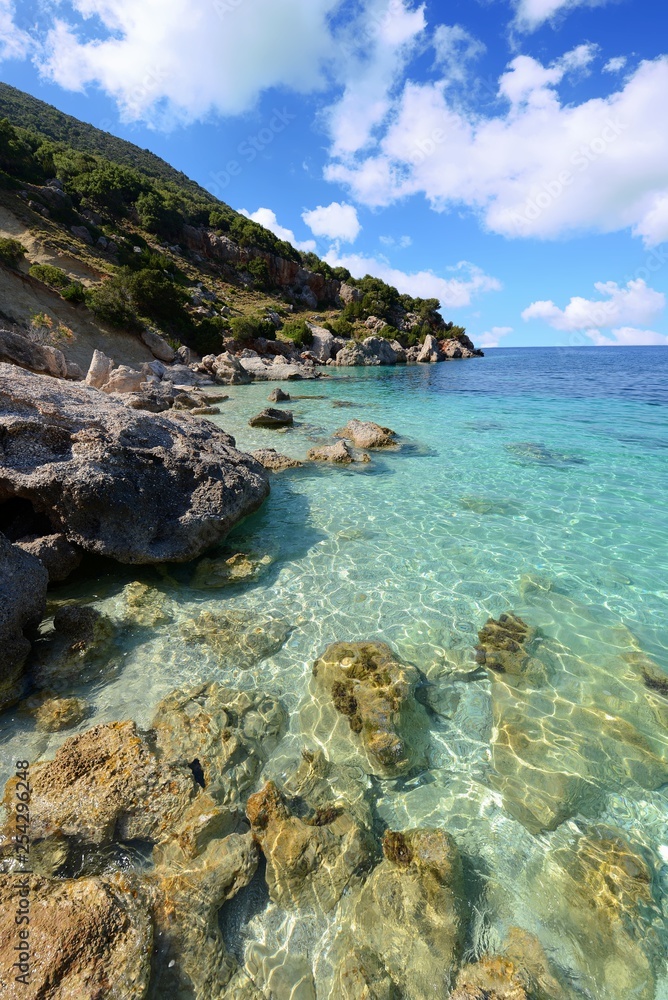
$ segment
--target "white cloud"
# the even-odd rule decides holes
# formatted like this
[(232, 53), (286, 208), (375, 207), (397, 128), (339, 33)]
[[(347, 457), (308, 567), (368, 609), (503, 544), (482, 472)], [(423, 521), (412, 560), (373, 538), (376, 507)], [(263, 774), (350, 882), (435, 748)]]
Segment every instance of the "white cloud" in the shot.
[(608, 0), (516, 0), (516, 24), (523, 31), (533, 31), (546, 22), (577, 7), (586, 6), (592, 7), (603, 5)]
[(455, 276), (446, 278), (427, 270), (415, 272), (405, 272), (392, 267), (385, 259), (359, 254), (340, 254), (337, 248), (332, 248), (324, 258), (332, 267), (341, 266), (346, 267), (354, 277), (361, 278), (368, 274), (379, 278), (398, 289), (400, 293), (422, 298), (438, 298), (442, 306), (448, 308), (456, 308), (469, 306), (474, 296), (488, 292), (501, 290), (501, 284), (497, 279), (486, 274), (477, 266), (464, 260), (448, 270)]
[(301, 242), (296, 239), (293, 231), (282, 226), (278, 221), (275, 212), (268, 208), (260, 207), (256, 212), (251, 213), (244, 209), (239, 210), (241, 214), (269, 230), (279, 238), (288, 242), (298, 250), (306, 252), (314, 252), (316, 248), (316, 244), (314, 240), (309, 240)]
[(612, 57), (603, 67), (603, 71), (607, 73), (619, 73), (626, 67), (628, 60), (626, 56)]
[(586, 331), (587, 336), (598, 346), (668, 346), (668, 337), (662, 335), (653, 331), (637, 329), (630, 326), (611, 330), (609, 338), (597, 331)]
[(322, 66), (330, 55), (333, 42), (328, 17), (342, 0), (215, 0), (197, 3), (181, 0), (69, 0), (75, 11), (87, 19), (87, 39), (80, 37), (79, 30), (58, 17), (46, 39), (41, 64), (43, 74), (65, 88), (78, 90), (95, 83), (116, 99), (124, 117), (164, 123), (201, 118), (212, 112), (235, 115), (252, 107), (262, 91), (278, 85), (309, 92), (322, 84)]
[(498, 327), (494, 326), (488, 331), (482, 334), (477, 339), (479, 348), (495, 348), (499, 346), (499, 340), (513, 332), (513, 328), (509, 327)]
[(320, 206), (302, 214), (302, 219), (311, 230), (315, 236), (326, 238), (333, 241), (339, 241), (353, 243), (361, 231), (361, 227), (355, 207), (349, 204), (334, 202), (327, 206)]
[(22, 59), (27, 56), (32, 46), (32, 41), (27, 33), (18, 27), (15, 22), (15, 6), (12, 0), (0, 0), (0, 61), (14, 58)]
[(624, 288), (613, 282), (597, 282), (594, 287), (605, 298), (594, 300), (574, 296), (564, 310), (551, 301), (536, 301), (523, 311), (522, 318), (526, 321), (538, 319), (546, 322), (554, 329), (569, 332), (617, 327), (629, 327), (653, 322), (663, 311), (666, 305), (666, 295), (649, 287), (643, 279), (631, 279)]
[(347, 157), (364, 148), (371, 140), (374, 130), (382, 124), (391, 107), (391, 93), (415, 49), (416, 41), (426, 27), (423, 4), (414, 10), (411, 0), (366, 0), (361, 15), (345, 27), (337, 38), (336, 53), (340, 81), (344, 84), (343, 94), (328, 111), (327, 123), (335, 156)]
[(466, 78), (469, 64), (484, 54), (487, 47), (460, 25), (440, 25), (434, 30), (433, 45), (436, 52), (436, 65), (443, 69), (445, 79), (449, 82), (462, 83)]
[(404, 235), (397, 238), (389, 235), (381, 235), (378, 240), (385, 246), (392, 248), (406, 249), (411, 246), (413, 242), (411, 237), (408, 235)]
[(509, 101), (508, 111), (491, 118), (449, 104), (443, 83), (406, 83), (383, 136), (371, 154), (327, 166), (326, 179), (347, 185), (357, 200), (376, 208), (417, 193), (423, 193), (437, 212), (464, 205), (477, 212), (488, 230), (510, 237), (556, 238), (583, 231), (609, 232), (630, 228), (650, 246), (668, 238), (668, 130), (657, 127), (668, 90), (668, 56), (642, 63), (617, 92), (579, 104), (561, 104), (556, 88), (566, 72), (587, 67), (596, 50), (585, 45), (547, 67), (526, 56), (517, 56), (500, 80), (499, 94)]

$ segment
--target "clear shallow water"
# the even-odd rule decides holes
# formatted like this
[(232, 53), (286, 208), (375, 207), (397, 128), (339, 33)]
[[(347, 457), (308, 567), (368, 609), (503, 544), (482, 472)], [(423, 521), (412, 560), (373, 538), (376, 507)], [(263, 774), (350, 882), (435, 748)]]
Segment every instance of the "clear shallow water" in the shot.
[[(661, 778), (668, 756), (668, 700), (649, 695), (636, 669), (644, 656), (668, 672), (668, 423), (668, 349), (492, 350), (485, 359), (400, 369), (334, 371), (332, 378), (287, 385), (293, 395), (325, 397), (293, 400), (296, 428), (285, 433), (250, 429), (246, 421), (266, 404), (270, 384), (231, 388), (216, 420), (245, 451), (268, 445), (297, 458), (355, 416), (393, 427), (405, 441), (401, 452), (374, 453), (371, 465), (347, 468), (307, 468), (274, 476), (269, 503), (232, 533), (231, 548), (270, 556), (273, 562), (256, 584), (211, 591), (190, 590), (191, 568), (101, 573), (99, 579), (65, 587), (53, 595), (63, 599), (85, 596), (111, 615), (122, 613), (122, 585), (136, 578), (157, 585), (167, 594), (172, 620), (133, 636), (111, 680), (81, 690), (94, 706), (94, 722), (130, 717), (147, 726), (157, 701), (175, 687), (210, 678), (279, 696), (290, 713), (290, 731), (264, 772), (283, 780), (296, 766), (302, 746), (317, 744), (317, 734), (301, 732), (311, 664), (331, 641), (381, 638), (432, 681), (429, 767), (409, 780), (373, 782), (379, 818), (395, 830), (433, 824), (450, 830), (484, 889), (474, 905), (478, 928), (469, 940), (501, 941), (512, 924), (537, 933), (548, 952), (569, 976), (576, 996), (619, 1000), (633, 994), (582, 944), (556, 898), (564, 895), (563, 871), (556, 859), (574, 855), (579, 835), (595, 826), (622, 832), (651, 862), (657, 887), (668, 888), (668, 794)], [(553, 832), (536, 835), (510, 815), (493, 775), (496, 726), (508, 720), (557, 755), (560, 769), (585, 783), (576, 814)], [(272, 904), (245, 921), (242, 900), (235, 909), (234, 950), (255, 969), (265, 962), (288, 966), (294, 955), (306, 955), (314, 972), (318, 999), (330, 996), (329, 948), (336, 931), (336, 917), (288, 915)], [(478, 631), (487, 620), (510, 610), (541, 631), (546, 679), (538, 696), (507, 696), (501, 719), (493, 716), (492, 682), (480, 672), (471, 680)], [(249, 668), (225, 665), (209, 646), (186, 642), (182, 624), (204, 611), (241, 611), (284, 623), (290, 634), (281, 650)], [(5, 717), (3, 758), (50, 756), (64, 738), (37, 734), (27, 716)], [(657, 998), (668, 998), (660, 950), (647, 946), (655, 972)], [(653, 912), (647, 926), (665, 948), (666, 935), (660, 912)]]

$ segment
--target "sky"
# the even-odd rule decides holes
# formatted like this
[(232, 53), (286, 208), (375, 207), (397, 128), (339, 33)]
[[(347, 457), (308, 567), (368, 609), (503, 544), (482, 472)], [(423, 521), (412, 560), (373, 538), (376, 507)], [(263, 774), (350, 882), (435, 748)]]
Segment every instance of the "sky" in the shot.
[(0, 0), (0, 78), (79, 118), (155, 152), (222, 199), (301, 248), (348, 268), (356, 277), (372, 273), (412, 295), (440, 298), (444, 317), (464, 326), (482, 347), (668, 344), (668, 4), (659, 0), (243, 0)]

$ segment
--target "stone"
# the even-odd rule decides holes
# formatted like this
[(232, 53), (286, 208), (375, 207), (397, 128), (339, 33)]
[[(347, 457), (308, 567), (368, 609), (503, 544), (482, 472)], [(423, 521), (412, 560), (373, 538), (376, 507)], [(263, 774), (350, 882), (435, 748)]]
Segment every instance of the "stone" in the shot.
[(187, 418), (178, 421), (129, 409), (120, 401), (89, 386), (54, 380), (0, 364), (0, 503), (18, 495), (32, 503), (36, 512), (47, 517), (55, 533), (61, 533), (81, 549), (125, 563), (155, 563), (192, 560), (223, 538), (236, 522), (259, 507), (269, 492), (268, 477), (258, 462), (234, 449), (234, 439), (209, 422)]
[(210, 374), (218, 384), (230, 385), (235, 384), (249, 384), (252, 380), (250, 375), (241, 364), (239, 360), (230, 352), (223, 352), (217, 356), (208, 355), (203, 358), (201, 364), (197, 367)]
[(219, 926), (219, 912), (225, 903), (251, 882), (258, 863), (257, 849), (250, 835), (233, 834), (222, 839), (212, 840), (200, 856), (192, 858), (182, 852), (174, 842), (157, 854), (157, 865), (146, 881), (152, 904), (152, 915), (155, 927), (155, 956), (150, 995), (157, 1000), (169, 997), (188, 997), (194, 1000), (229, 1000), (227, 986), (237, 970), (237, 961), (227, 952)]
[(80, 550), (69, 542), (64, 534), (60, 533), (41, 537), (28, 539), (22, 539), (17, 542), (18, 547), (39, 559), (48, 572), (49, 583), (63, 582), (81, 564), (82, 554)]
[(346, 283), (342, 283), (339, 290), (339, 295), (343, 304), (346, 305), (352, 302), (357, 302), (362, 300), (362, 294), (359, 289)]
[[(112, 876), (53, 880), (34, 875), (12, 875), (0, 877), (0, 992), (5, 1000), (102, 1000), (145, 1000), (149, 983), (153, 942), (153, 928), (146, 895), (137, 879), (123, 872)], [(17, 960), (18, 929), (14, 919), (22, 898), (30, 901), (29, 945), (30, 949), (28, 984), (16, 980), (19, 971), (12, 966)]]
[[(464, 938), (466, 906), (460, 854), (453, 838), (443, 830), (417, 829), (401, 833), (386, 831), (383, 842), (384, 860), (374, 869), (352, 906), (352, 911), (334, 947), (334, 958), (339, 960), (335, 981), (346, 987), (344, 993), (330, 992), (330, 1000), (340, 996), (397, 998), (410, 995), (411, 1000), (430, 1000), (435, 997), (447, 997), (459, 962)], [(356, 983), (357, 993), (349, 988)], [(381, 992), (374, 992), (377, 982)]]
[(124, 365), (120, 365), (112, 371), (106, 383), (100, 387), (102, 392), (109, 393), (135, 393), (140, 391), (146, 387), (146, 377), (143, 373)]
[(198, 617), (181, 622), (180, 632), (188, 644), (204, 644), (212, 649), (226, 669), (247, 669), (279, 651), (288, 639), (291, 631), (290, 627), (284, 620), (235, 609), (220, 612), (202, 611)]
[(223, 806), (230, 810), (242, 810), (246, 791), (252, 786), (262, 767), (276, 747), (287, 727), (287, 716), (280, 702), (257, 691), (242, 692), (214, 683), (205, 683), (192, 688), (173, 692), (158, 705), (152, 723), (161, 760), (175, 761), (180, 767), (189, 767), (196, 761), (200, 784), (209, 798), (218, 806)]
[(529, 626), (520, 618), (512, 613), (499, 615), (498, 621), (490, 618), (478, 634), (479, 644), (476, 648), (476, 662), (495, 673), (528, 679), (536, 683), (542, 683), (548, 679), (544, 664), (531, 656), (531, 647), (537, 636), (537, 631)]
[(0, 710), (17, 701), (23, 692), (23, 671), (25, 662), (31, 649), (31, 644), (25, 633), (38, 626), (45, 612), (48, 572), (36, 557), (11, 544), (4, 535), (0, 533), (0, 646), (2, 653), (0, 664)]
[(54, 697), (42, 701), (35, 713), (36, 727), (40, 731), (54, 733), (78, 725), (85, 717), (87, 710), (87, 704), (79, 698), (60, 698)]
[(270, 428), (270, 429), (286, 427), (294, 425), (294, 420), (293, 413), (288, 410), (278, 410), (274, 408), (267, 408), (252, 418), (248, 422), (250, 427)]
[(363, 342), (364, 348), (377, 358), (380, 365), (395, 365), (397, 362), (397, 355), (391, 344), (387, 339), (381, 337), (373, 336), (366, 338)]
[[(57, 835), (72, 838), (80, 843), (101, 846), (117, 840), (143, 840), (153, 844), (168, 837), (199, 791), (199, 787), (189, 766), (158, 761), (148, 741), (133, 722), (101, 724), (66, 740), (51, 761), (42, 761), (31, 766), (31, 836), (36, 841)], [(10, 779), (5, 790), (5, 804), (11, 803), (16, 779)]]
[(366, 348), (360, 342), (352, 341), (338, 351), (335, 358), (335, 364), (338, 366), (373, 366), (380, 364), (379, 358)]
[(418, 363), (432, 363), (445, 360), (440, 350), (439, 342), (432, 334), (428, 334), (425, 338), (420, 351), (416, 359)]
[(364, 449), (369, 449), (396, 446), (397, 434), (392, 430), (369, 421), (350, 420), (345, 427), (335, 432), (335, 437), (351, 440), (356, 447)]
[(70, 227), (70, 232), (76, 237), (88, 245), (92, 246), (94, 241), (89, 229), (85, 226), (74, 225)]
[(276, 387), (268, 396), (268, 401), (273, 402), (277, 402), (290, 401), (291, 397), (289, 393), (283, 391), (280, 387)]
[(398, 660), (389, 646), (382, 642), (340, 642), (330, 645), (314, 664), (311, 685), (313, 704), (304, 706), (303, 717), (306, 732), (311, 714), (315, 713), (315, 725), (330, 729), (332, 748), (339, 743), (347, 746), (351, 755), (358, 757), (367, 773), (390, 777), (408, 773), (425, 764), (428, 720), (424, 707), (415, 700), (415, 690), (421, 678), (417, 669)]
[(343, 441), (341, 440), (335, 444), (317, 447), (310, 449), (307, 454), (308, 461), (319, 462), (327, 462), (348, 465), (355, 461), (354, 455), (351, 448)]
[(369, 862), (371, 846), (368, 836), (342, 807), (332, 808), (304, 819), (293, 814), (275, 784), (269, 781), (262, 790), (248, 799), (247, 814), (253, 835), (265, 855), (267, 862), (266, 877), (271, 899), (284, 909), (307, 908), (326, 913), (333, 909), (344, 892)]
[(231, 556), (218, 559), (203, 558), (197, 566), (191, 581), (191, 586), (196, 589), (215, 589), (226, 586), (253, 582), (259, 579), (273, 561), (272, 557), (267, 554), (261, 556), (247, 553), (236, 553)]
[(0, 329), (0, 361), (52, 377), (64, 379), (78, 377), (73, 370), (71, 374), (68, 369), (68, 363), (64, 355), (60, 350), (49, 345), (39, 345), (15, 332)]
[(302, 462), (279, 453), (275, 449), (265, 448), (256, 451), (252, 453), (253, 457), (267, 470), (273, 472), (279, 472), (288, 469), (302, 467)]
[(312, 335), (312, 341), (309, 347), (310, 352), (320, 363), (324, 363), (330, 360), (335, 354), (335, 342), (337, 339), (332, 332), (322, 327), (312, 324), (308, 324), (310, 330)]
[(30, 661), (30, 675), (33, 682), (38, 688), (51, 688), (58, 690), (110, 673), (119, 665), (121, 654), (115, 643), (117, 629), (110, 619), (94, 608), (80, 605), (68, 605), (59, 608), (54, 617), (54, 629), (43, 636), (36, 642)]
[(175, 359), (176, 353), (163, 336), (152, 330), (144, 329), (141, 334), (141, 340), (149, 349), (155, 358), (165, 363), (172, 363)]
[(152, 628), (172, 622), (172, 615), (168, 605), (168, 598), (164, 593), (139, 581), (134, 581), (124, 587), (121, 597), (125, 604), (125, 614), (129, 624), (136, 626)]

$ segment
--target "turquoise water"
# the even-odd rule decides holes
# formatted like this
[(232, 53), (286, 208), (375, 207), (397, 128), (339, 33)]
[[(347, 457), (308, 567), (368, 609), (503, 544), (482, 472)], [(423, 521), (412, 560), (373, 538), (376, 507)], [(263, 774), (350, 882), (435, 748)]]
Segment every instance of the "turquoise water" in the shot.
[[(290, 730), (262, 776), (284, 779), (297, 764), (301, 748), (322, 742), (327, 754), (338, 752), (317, 732), (302, 730), (311, 664), (331, 641), (382, 638), (431, 681), (428, 768), (411, 778), (369, 782), (380, 820), (395, 829), (434, 824), (451, 831), (482, 888), (472, 907), (471, 950), (500, 940), (513, 924), (535, 933), (569, 981), (573, 997), (620, 999), (633, 996), (667, 998), (665, 915), (658, 906), (630, 935), (634, 945), (624, 967), (634, 969), (635, 947), (651, 956), (651, 989), (637, 972), (637, 992), (615, 972), (614, 958), (582, 943), (583, 927), (563, 907), (563, 872), (556, 859), (574, 855), (580, 836), (593, 828), (616, 831), (638, 850), (652, 870), (657, 899), (668, 886), (668, 701), (647, 691), (636, 666), (650, 658), (656, 669), (668, 672), (668, 349), (492, 350), (485, 359), (400, 369), (326, 370), (330, 378), (288, 385), (294, 399), (295, 428), (285, 432), (250, 429), (247, 419), (265, 405), (270, 386), (231, 387), (216, 422), (234, 435), (243, 450), (269, 446), (299, 459), (354, 416), (392, 427), (402, 438), (401, 450), (374, 454), (368, 466), (305, 468), (275, 475), (268, 504), (233, 532), (231, 548), (271, 557), (271, 564), (255, 584), (210, 591), (189, 589), (191, 567), (99, 573), (91, 595), (108, 614), (121, 614), (123, 584), (138, 579), (159, 586), (167, 596), (172, 619), (127, 644), (122, 665), (106, 683), (82, 686), (98, 721), (131, 717), (146, 726), (157, 701), (176, 686), (211, 677), (279, 696), (290, 713)], [(585, 788), (573, 813), (556, 830), (536, 833), (517, 819), (494, 775), (493, 681), (475, 666), (474, 647), (486, 619), (511, 611), (542, 632), (539, 655), (548, 679), (538, 694), (514, 698), (507, 717), (558, 756), (563, 772), (581, 777)], [(336, 931), (336, 916), (287, 914), (272, 904), (257, 906), (237, 907), (232, 937), (237, 954), (252, 966), (289, 963), (297, 953), (311, 963), (318, 1000), (330, 996), (329, 950)], [(206, 610), (239, 610), (283, 623), (290, 636), (280, 650), (252, 667), (224, 665), (209, 647), (185, 642), (180, 624)], [(5, 757), (51, 755), (63, 737), (39, 735), (18, 712), (9, 731)], [(91, 596), (90, 580), (60, 588), (58, 598)]]

